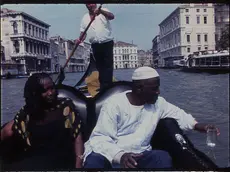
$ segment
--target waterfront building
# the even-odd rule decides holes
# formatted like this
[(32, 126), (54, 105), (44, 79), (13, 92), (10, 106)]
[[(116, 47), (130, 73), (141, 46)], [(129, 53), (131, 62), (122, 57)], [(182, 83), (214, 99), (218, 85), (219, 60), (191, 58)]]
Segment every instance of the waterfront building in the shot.
[(127, 68), (137, 68), (139, 66), (138, 62), (137, 49), (138, 49), (137, 45), (120, 41), (116, 42), (115, 42), (113, 51), (114, 57), (113, 56), (114, 62), (114, 69)]
[(214, 3), (215, 13), (215, 39), (216, 43), (219, 41), (223, 31), (226, 31), (224, 30), (229, 29), (229, 4), (221, 3), (216, 3), (215, 5)]
[(34, 71), (47, 71), (51, 70), (51, 59), (49, 51), (49, 42), (48, 38), (49, 34), (49, 29), (50, 25), (24, 12), (11, 10), (4, 8), (1, 11), (1, 38), (2, 44), (5, 49), (5, 60), (11, 60), (24, 66), (24, 75)]
[[(50, 41), (54, 42), (57, 46), (57, 50), (59, 51), (56, 52), (57, 58), (58, 56), (59, 69), (65, 65), (66, 61), (66, 54), (64, 46), (65, 48), (65, 39), (60, 36), (52, 36), (51, 38), (50, 36)], [(55, 65), (54, 63), (53, 65)]]
[(215, 50), (215, 18), (214, 7), (212, 3), (205, 3), (199, 4), (191, 3), (189, 4), (182, 5), (177, 8), (159, 24), (160, 30), (160, 58), (162, 58), (162, 66), (169, 66), (173, 65), (173, 61), (181, 59), (190, 54), (197, 51), (208, 50)]
[[(65, 69), (66, 72), (78, 72), (85, 71), (87, 67), (89, 62), (90, 52), (90, 44), (86, 42), (84, 42), (79, 45), (70, 59)], [(57, 54), (59, 59), (59, 63), (60, 67), (63, 67), (65, 64), (69, 56), (73, 50), (75, 45), (75, 41), (74, 40), (70, 40), (63, 38), (60, 36), (54, 36), (49, 39), (53, 40), (58, 46), (58, 52)]]
[[(86, 70), (88, 65), (90, 54), (90, 44), (86, 42), (80, 44), (79, 45), (75, 51), (68, 64), (68, 72), (82, 72)], [(71, 40), (66, 40), (65, 42), (66, 58), (67, 60), (70, 54), (73, 50), (75, 45), (75, 41)]]
[(138, 66), (144, 66), (144, 65), (146, 62), (146, 54), (144, 50), (139, 50), (137, 51), (138, 57)]
[(160, 55), (160, 38), (158, 34), (157, 37), (156, 35), (152, 41), (152, 50), (153, 62), (153, 66), (156, 66), (161, 65), (162, 62), (159, 60), (161, 60)]
[(153, 60), (152, 51), (150, 50), (144, 51), (146, 50), (140, 50), (136, 51), (138, 52), (138, 65), (141, 66), (153, 66)]
[(147, 57), (146, 61), (145, 66), (153, 66), (153, 55), (152, 50), (147, 50), (146, 53), (146, 59)]
[(1, 43), (1, 62), (4, 61), (5, 61), (5, 50), (4, 45), (3, 47)]
[(60, 70), (59, 54), (59, 46), (54, 40), (50, 39), (50, 47), (51, 63), (51, 71), (54, 72), (59, 72)]

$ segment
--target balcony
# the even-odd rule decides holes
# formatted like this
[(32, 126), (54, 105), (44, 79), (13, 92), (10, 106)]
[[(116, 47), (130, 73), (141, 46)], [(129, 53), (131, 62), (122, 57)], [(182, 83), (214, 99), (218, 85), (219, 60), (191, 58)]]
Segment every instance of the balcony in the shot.
[(85, 66), (87, 64), (83, 63), (75, 63), (72, 62), (68, 63), (68, 65), (73, 66)]
[(35, 40), (44, 42), (49, 43), (50, 43), (49, 40), (43, 39), (45, 38), (40, 38), (33, 36), (32, 36), (28, 34), (22, 33), (18, 33), (16, 34), (14, 33), (10, 35), (10, 39), (11, 38), (26, 37), (27, 38)]
[(11, 54), (11, 57), (23, 57), (27, 56), (41, 59), (42, 58), (43, 59), (47, 58), (51, 58), (50, 55), (41, 55), (33, 53), (26, 52), (20, 53), (15, 53), (15, 52)]

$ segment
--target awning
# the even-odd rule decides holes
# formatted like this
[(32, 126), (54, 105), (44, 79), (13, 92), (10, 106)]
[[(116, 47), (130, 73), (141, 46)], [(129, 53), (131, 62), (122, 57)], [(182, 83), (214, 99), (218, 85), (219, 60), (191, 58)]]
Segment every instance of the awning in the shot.
[(43, 55), (37, 55), (37, 59), (40, 60), (45, 60), (45, 56)]

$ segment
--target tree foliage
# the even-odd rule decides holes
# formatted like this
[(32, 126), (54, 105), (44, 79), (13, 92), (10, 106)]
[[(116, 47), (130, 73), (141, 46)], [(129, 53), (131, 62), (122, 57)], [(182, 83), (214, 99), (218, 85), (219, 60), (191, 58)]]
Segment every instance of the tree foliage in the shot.
[(223, 31), (221, 34), (221, 36), (219, 40), (217, 42), (217, 50), (225, 50), (229, 49), (229, 26), (227, 26)]

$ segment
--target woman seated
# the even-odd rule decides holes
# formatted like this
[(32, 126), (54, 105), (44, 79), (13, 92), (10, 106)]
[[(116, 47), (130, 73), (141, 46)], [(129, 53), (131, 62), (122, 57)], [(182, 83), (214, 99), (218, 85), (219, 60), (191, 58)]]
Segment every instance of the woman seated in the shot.
[[(82, 131), (82, 122), (71, 100), (66, 98), (58, 98), (54, 83), (51, 77), (45, 73), (36, 73), (29, 77), (25, 85), (24, 90), (25, 105), (21, 108), (12, 121), (8, 122), (1, 130), (1, 152), (4, 162), (2, 167), (6, 170), (27, 170), (31, 169), (35, 170), (40, 169), (44, 170), (53, 169), (65, 169), (82, 168), (83, 143), (81, 131)], [(14, 157), (10, 156), (11, 152)], [(13, 144), (13, 148), (9, 146)]]

